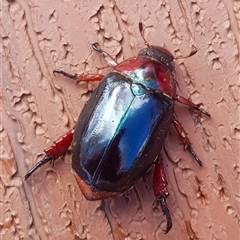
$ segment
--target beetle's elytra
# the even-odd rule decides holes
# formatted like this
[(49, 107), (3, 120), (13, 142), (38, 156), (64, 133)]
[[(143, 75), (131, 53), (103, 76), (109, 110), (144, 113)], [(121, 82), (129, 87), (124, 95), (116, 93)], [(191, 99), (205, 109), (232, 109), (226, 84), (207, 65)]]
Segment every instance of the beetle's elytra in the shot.
[(181, 123), (174, 116), (174, 102), (177, 101), (197, 110), (210, 117), (208, 113), (187, 99), (177, 95), (174, 62), (174, 57), (164, 47), (150, 46), (143, 37), (142, 24), (139, 24), (140, 32), (147, 46), (139, 52), (137, 57), (130, 58), (119, 64), (107, 53), (101, 49), (97, 43), (92, 45), (93, 49), (101, 54), (109, 65), (114, 66), (114, 70), (105, 76), (97, 74), (91, 75), (72, 75), (56, 69), (53, 73), (58, 73), (78, 81), (101, 81), (82, 111), (75, 127), (64, 135), (49, 148), (45, 151), (47, 155), (26, 174), (25, 180), (38, 168), (47, 162), (52, 162), (66, 152), (73, 141), (73, 150), (72, 167), (74, 175), (85, 197), (90, 200), (102, 199), (126, 192), (136, 183), (153, 164), (155, 165), (153, 187), (157, 202), (161, 207), (167, 219), (166, 233), (172, 228), (172, 220), (166, 202), (166, 198), (169, 194), (167, 190), (167, 182), (163, 167), (161, 151), (171, 123), (173, 123), (184, 145), (201, 166), (202, 163), (193, 150)]

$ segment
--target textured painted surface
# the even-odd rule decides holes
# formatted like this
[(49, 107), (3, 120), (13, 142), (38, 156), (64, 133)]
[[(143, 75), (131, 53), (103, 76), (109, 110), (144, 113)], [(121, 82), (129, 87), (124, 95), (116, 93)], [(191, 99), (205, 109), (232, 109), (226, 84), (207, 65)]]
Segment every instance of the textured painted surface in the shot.
[[(1, 140), (1, 150), (0, 161), (1, 167), (0, 196), (1, 201), (0, 228), (0, 239), (127, 239), (166, 239), (170, 240), (183, 239), (200, 239), (223, 240), (239, 238), (240, 213), (240, 166), (239, 159), (240, 123), (239, 118), (240, 90), (240, 1), (143, 1), (134, 4), (129, 1), (51, 1), (26, 0), (10, 1), (3, 0), (1, 4), (2, 50), (2, 111), (0, 132)], [(105, 63), (89, 46), (98, 40), (106, 51), (115, 56), (118, 62), (136, 54), (144, 45), (137, 28), (139, 20), (146, 26), (145, 37), (150, 43), (167, 47), (176, 56), (187, 56), (194, 46), (199, 50), (192, 58), (176, 60), (179, 82), (179, 93), (198, 103), (202, 102), (205, 109), (212, 114), (211, 120), (204, 117), (197, 121), (194, 115), (190, 115), (187, 108), (178, 104), (178, 117), (185, 127), (196, 151), (204, 163), (203, 169), (199, 167), (192, 159), (188, 152), (184, 152), (176, 133), (172, 127), (165, 144), (171, 159), (165, 158), (166, 171), (168, 176), (170, 196), (167, 201), (173, 218), (173, 228), (167, 236), (161, 231), (165, 226), (163, 213), (153, 207), (154, 196), (152, 190), (152, 171), (148, 172), (136, 186), (124, 195), (104, 201), (90, 202), (84, 199), (71, 173), (71, 158), (70, 154), (55, 162), (55, 167), (45, 166), (24, 183), (23, 176), (43, 156), (42, 151), (74, 124), (95, 83), (81, 83), (77, 85), (63, 77), (53, 75), (52, 70), (58, 68), (73, 73), (106, 73), (110, 70)]]

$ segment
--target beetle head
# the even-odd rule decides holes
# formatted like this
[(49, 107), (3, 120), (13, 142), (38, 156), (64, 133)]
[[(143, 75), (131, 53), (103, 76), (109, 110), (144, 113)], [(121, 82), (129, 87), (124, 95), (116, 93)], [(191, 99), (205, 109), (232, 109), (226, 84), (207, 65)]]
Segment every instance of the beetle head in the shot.
[(165, 66), (166, 68), (172, 72), (174, 71), (174, 64), (173, 60), (174, 58), (172, 54), (166, 49), (162, 47), (158, 46), (149, 45), (144, 36), (144, 30), (143, 25), (140, 21), (139, 23), (139, 30), (142, 37), (144, 41), (147, 46), (147, 48), (142, 49), (138, 54), (138, 56), (146, 56), (151, 58), (159, 62)]
[(166, 68), (172, 72), (174, 71), (174, 60), (173, 62), (174, 57), (173, 56), (169, 51), (162, 47), (156, 46), (148, 46), (148, 47), (143, 49), (139, 51), (138, 56), (146, 56), (151, 58), (159, 62), (165, 66)]

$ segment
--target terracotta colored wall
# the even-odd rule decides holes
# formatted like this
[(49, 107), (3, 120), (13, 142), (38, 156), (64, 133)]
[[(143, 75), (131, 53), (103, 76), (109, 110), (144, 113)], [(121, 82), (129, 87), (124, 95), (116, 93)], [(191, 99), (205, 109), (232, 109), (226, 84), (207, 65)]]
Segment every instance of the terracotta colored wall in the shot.
[[(234, 240), (239, 238), (240, 208), (240, 181), (239, 144), (240, 136), (239, 113), (240, 99), (239, 95), (240, 73), (239, 55), (240, 45), (240, 1), (198, 1), (139, 1), (135, 4), (128, 1), (71, 1), (21, 0), (9, 1), (3, 0), (1, 4), (2, 40), (2, 122), (0, 133), (1, 137), (1, 177), (0, 192), (1, 202), (0, 227), (1, 239), (116, 239), (159, 239), (163, 240), (196, 239)], [(199, 51), (193, 57), (176, 60), (179, 83), (179, 94), (188, 97), (196, 103), (203, 103), (204, 108), (212, 114), (211, 120), (203, 116), (198, 123), (185, 106), (176, 105), (178, 117), (186, 129), (196, 152), (204, 163), (202, 169), (195, 163), (189, 153), (185, 151), (172, 126), (166, 144), (171, 160), (164, 156), (170, 194), (168, 201), (173, 220), (173, 228), (167, 236), (162, 231), (165, 225), (163, 213), (153, 208), (152, 171), (148, 172), (134, 188), (122, 196), (103, 201), (89, 202), (82, 195), (71, 173), (71, 154), (55, 162), (54, 168), (48, 165), (37, 172), (26, 183), (23, 179), (25, 172), (43, 157), (42, 150), (73, 126), (95, 83), (81, 83), (77, 85), (63, 77), (53, 75), (52, 70), (58, 68), (73, 73), (106, 73), (110, 70), (102, 59), (91, 49), (90, 44), (98, 41), (108, 53), (116, 56), (118, 62), (136, 54), (145, 45), (138, 31), (139, 20), (146, 26), (145, 36), (150, 43), (167, 47), (176, 56), (187, 56), (195, 46)]]

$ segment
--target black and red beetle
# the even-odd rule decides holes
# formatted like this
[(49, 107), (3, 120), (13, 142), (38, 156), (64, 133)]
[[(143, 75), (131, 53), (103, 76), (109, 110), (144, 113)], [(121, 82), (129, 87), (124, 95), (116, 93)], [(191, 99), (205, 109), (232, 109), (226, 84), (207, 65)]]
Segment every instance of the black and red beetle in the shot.
[(93, 49), (98, 52), (104, 57), (108, 64), (114, 66), (114, 70), (105, 76), (97, 74), (93, 75), (72, 75), (56, 69), (53, 73), (58, 73), (78, 81), (101, 81), (84, 107), (79, 117), (76, 127), (67, 133), (46, 150), (46, 156), (39, 162), (25, 175), (25, 180), (38, 168), (48, 162), (52, 162), (59, 157), (65, 154), (72, 142), (73, 148), (72, 167), (73, 173), (82, 192), (88, 200), (96, 200), (108, 198), (126, 192), (139, 180), (150, 167), (155, 164), (153, 187), (157, 202), (161, 207), (167, 219), (166, 233), (172, 228), (172, 220), (166, 202), (166, 198), (169, 194), (166, 187), (167, 183), (163, 167), (161, 152), (170, 124), (173, 123), (185, 147), (201, 166), (202, 163), (193, 150), (187, 135), (180, 122), (174, 116), (174, 100), (184, 104), (201, 112), (210, 117), (208, 113), (187, 99), (176, 94), (176, 81), (174, 63), (172, 54), (164, 48), (156, 46), (150, 46), (144, 38), (141, 22), (139, 26), (140, 32), (147, 46), (139, 52), (137, 57), (128, 59), (119, 64), (107, 53), (101, 49), (97, 43), (92, 45)]

